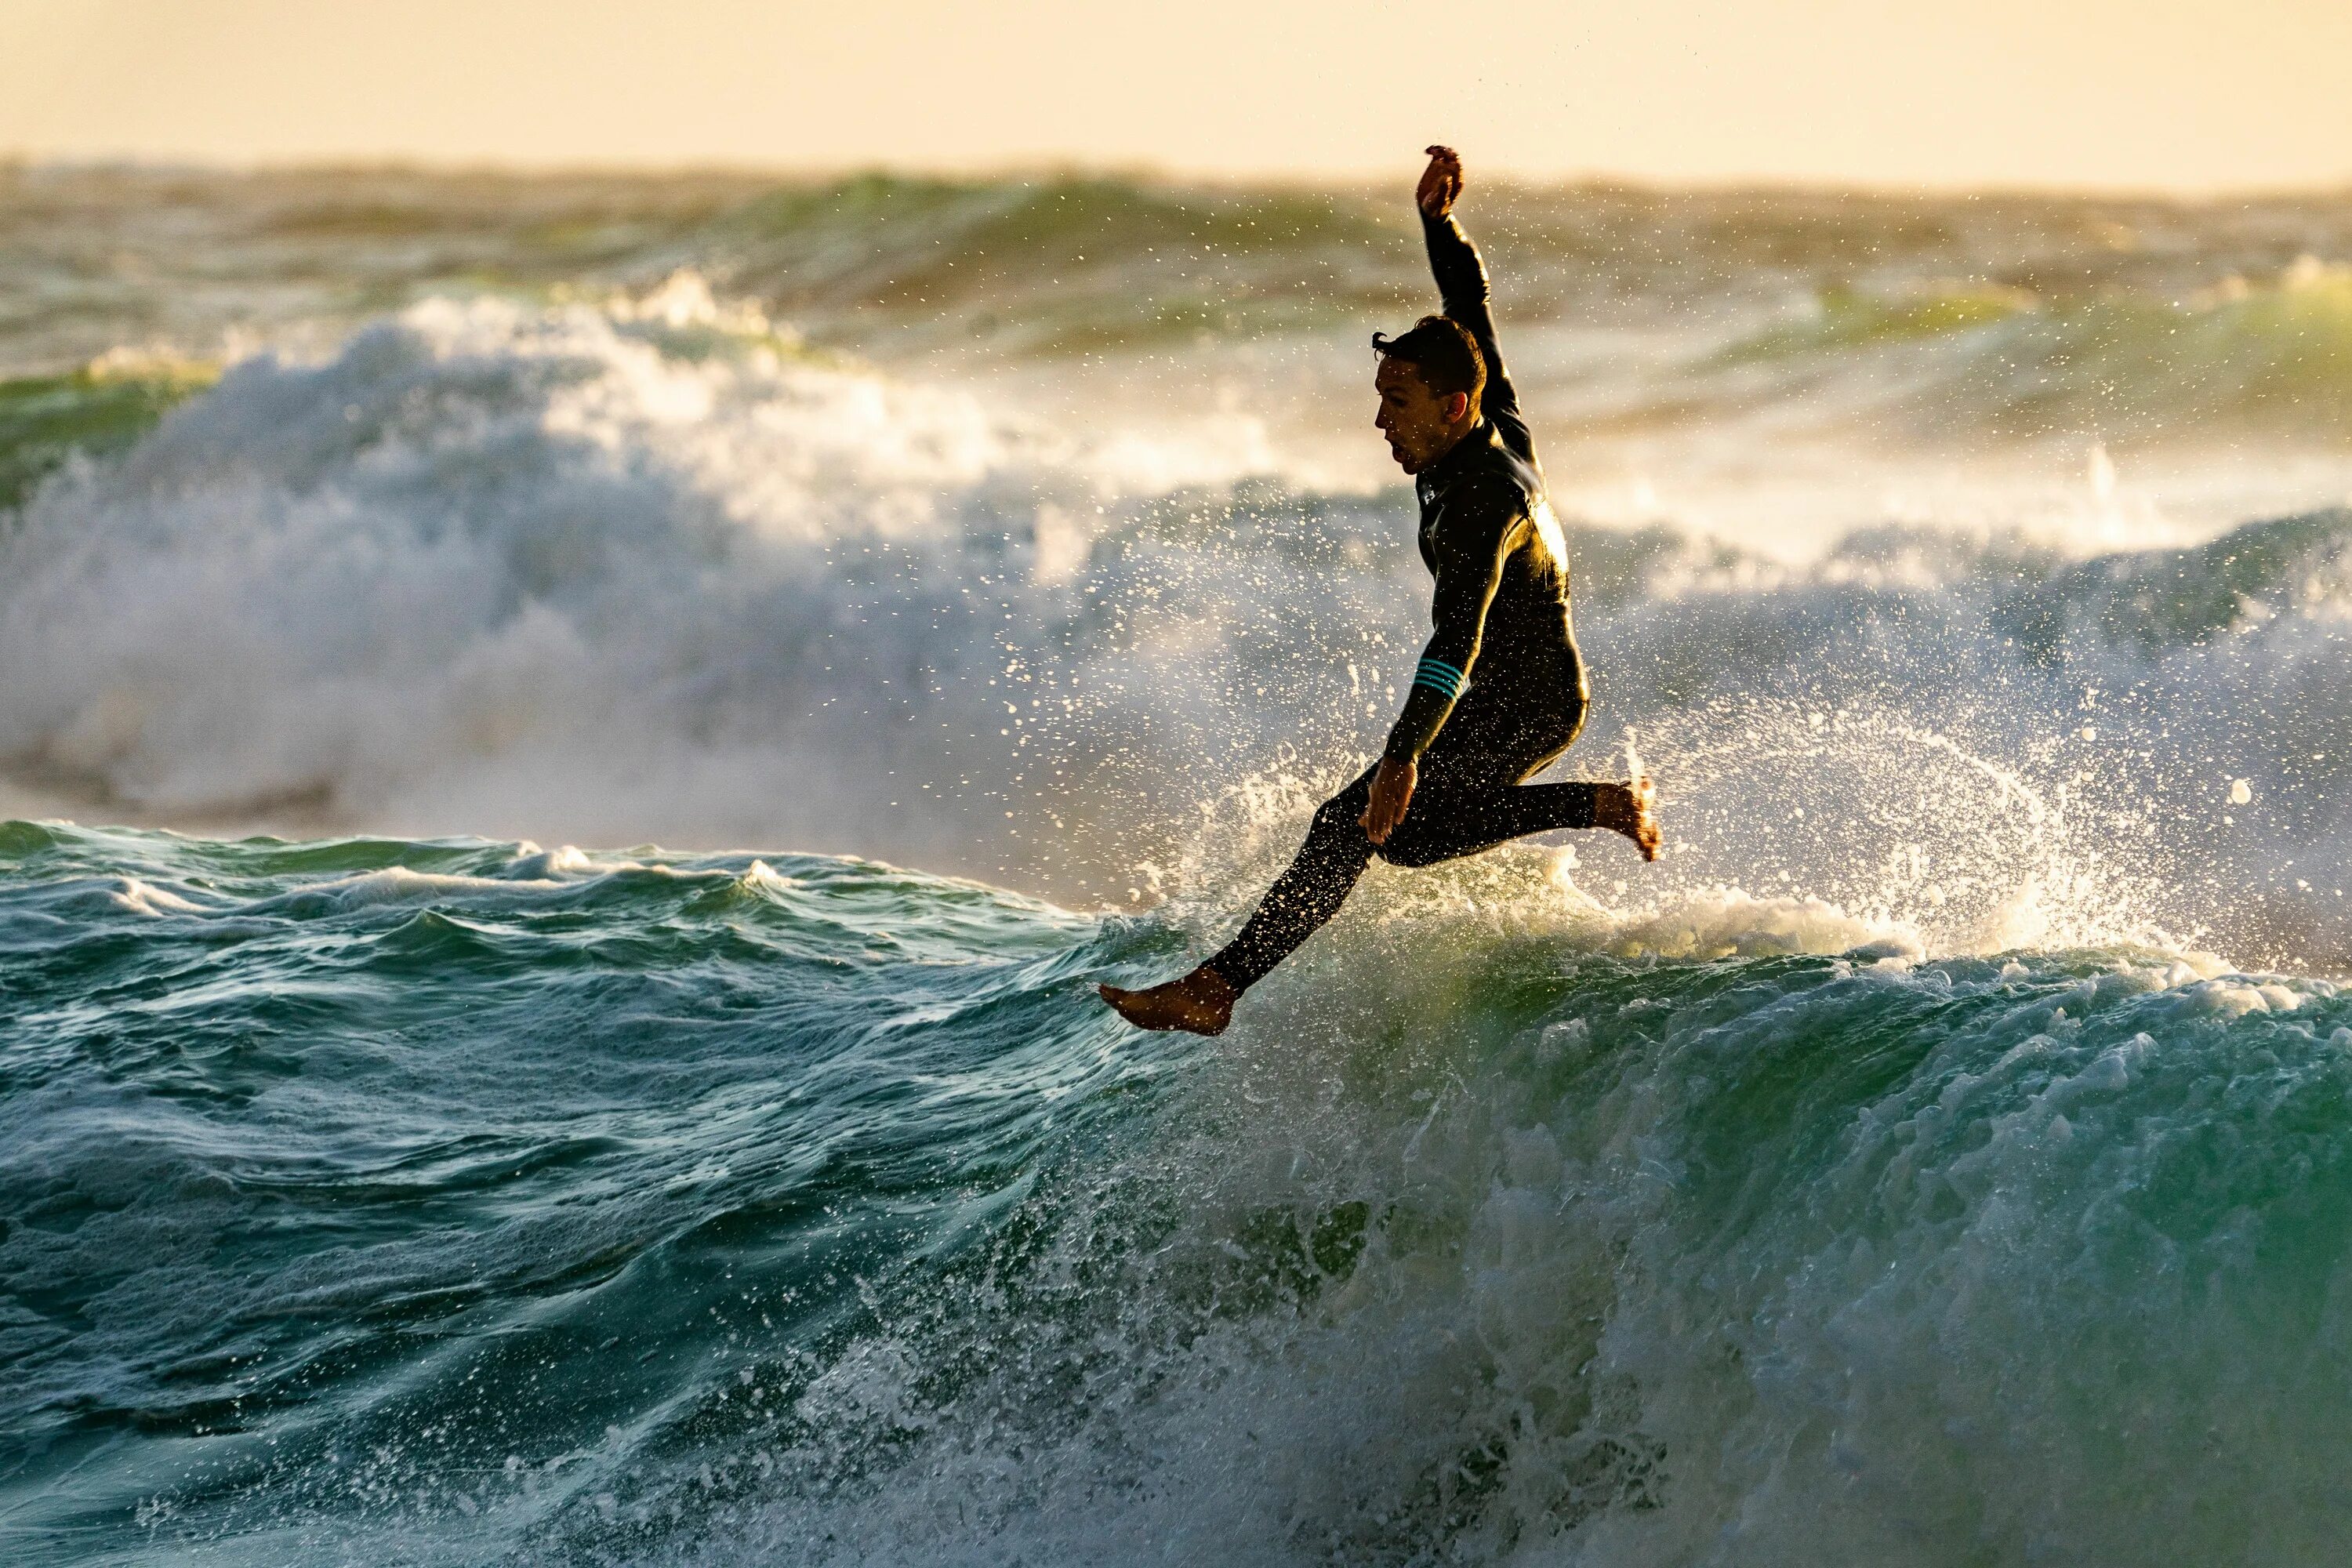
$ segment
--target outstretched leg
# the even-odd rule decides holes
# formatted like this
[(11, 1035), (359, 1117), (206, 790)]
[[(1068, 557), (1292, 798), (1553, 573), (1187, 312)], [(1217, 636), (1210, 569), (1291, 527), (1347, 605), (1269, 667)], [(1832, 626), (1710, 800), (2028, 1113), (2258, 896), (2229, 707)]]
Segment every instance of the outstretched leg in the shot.
[(1573, 781), (1549, 784), (1463, 786), (1440, 784), (1416, 795), (1405, 820), (1379, 853), (1394, 865), (1421, 867), (1475, 854), (1516, 838), (1555, 830), (1601, 828), (1615, 831), (1633, 841), (1647, 861), (1657, 858), (1660, 839), (1654, 815), (1655, 786), (1644, 777), (1624, 782)]
[(1376, 852), (1362, 825), (1373, 773), (1369, 771), (1318, 809), (1303, 848), (1269, 890), (1240, 934), (1202, 965), (1222, 976), (1238, 993), (1253, 985), (1336, 913)]
[(1374, 854), (1361, 824), (1372, 773), (1369, 771), (1317, 811), (1305, 845), (1235, 939), (1200, 967), (1181, 978), (1139, 992), (1104, 984), (1099, 992), (1129, 1023), (1150, 1029), (1181, 1029), (1210, 1036), (1223, 1032), (1235, 999), (1335, 914)]
[(1104, 984), (1099, 994), (1130, 1023), (1146, 1029), (1181, 1030), (1212, 1036), (1223, 1032), (1238, 997), (1335, 914), (1375, 853), (1394, 864), (1414, 868), (1474, 854), (1511, 839), (1557, 829), (1605, 828), (1630, 837), (1648, 860), (1657, 858), (1659, 837), (1654, 813), (1654, 789), (1648, 780), (1466, 786), (1438, 781), (1416, 795), (1404, 822), (1376, 852), (1360, 826), (1372, 774), (1368, 773), (1318, 809), (1306, 843), (1236, 939), (1205, 963), (1181, 978), (1139, 992)]

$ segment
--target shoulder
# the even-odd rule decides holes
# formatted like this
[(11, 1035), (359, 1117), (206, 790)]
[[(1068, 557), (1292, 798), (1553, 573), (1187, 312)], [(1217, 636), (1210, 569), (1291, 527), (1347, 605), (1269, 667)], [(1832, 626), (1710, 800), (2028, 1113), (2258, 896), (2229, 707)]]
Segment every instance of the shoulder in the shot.
[(1464, 562), (1488, 560), (1512, 547), (1523, 532), (1533, 511), (1527, 493), (1506, 476), (1481, 472), (1461, 475), (1448, 487), (1438, 507), (1430, 541), (1440, 555)]
[(1545, 489), (1540, 469), (1532, 459), (1510, 449), (1507, 445), (1499, 442), (1487, 465), (1496, 483), (1510, 487), (1530, 509), (1545, 500)]
[(1498, 447), (1490, 452), (1481, 453), (1475, 464), (1456, 477), (1444, 492), (1442, 504), (1445, 516), (1504, 521), (1529, 514), (1541, 497), (1541, 483), (1529, 467)]

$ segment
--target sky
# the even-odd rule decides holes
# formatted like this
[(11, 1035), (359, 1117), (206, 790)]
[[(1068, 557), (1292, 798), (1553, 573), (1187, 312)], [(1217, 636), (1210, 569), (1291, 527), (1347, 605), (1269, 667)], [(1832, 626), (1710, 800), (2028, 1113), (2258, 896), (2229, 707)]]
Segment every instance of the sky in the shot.
[(2352, 0), (1198, 0), (1180, 7), (1107, 0), (0, 0), (0, 155), (244, 163), (388, 160), (534, 166), (725, 164), (823, 170), (883, 165), (953, 170), (1073, 164), (1243, 177), (1409, 175), (1424, 142), (1451, 141), (1480, 169), (1549, 178), (2210, 191), (2352, 184)]

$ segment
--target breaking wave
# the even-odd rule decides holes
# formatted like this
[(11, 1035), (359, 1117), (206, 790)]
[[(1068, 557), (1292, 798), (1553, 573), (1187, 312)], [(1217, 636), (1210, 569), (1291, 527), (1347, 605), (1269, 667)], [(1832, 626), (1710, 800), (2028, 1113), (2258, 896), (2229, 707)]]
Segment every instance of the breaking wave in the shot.
[[(54, 474), (0, 542), (0, 758), (22, 788), (152, 819), (388, 829), (452, 822), (546, 839), (793, 844), (872, 854), (1115, 900), (1262, 878), (1311, 792), (1375, 746), (1426, 590), (1393, 522), (1402, 497), (1320, 487), (1246, 414), (1071, 429), (992, 403), (973, 387), (908, 380), (823, 355), (684, 278), (650, 296), (605, 306), (431, 300), (364, 330), (325, 358), (248, 357), (114, 461)], [(2222, 935), (2277, 956), (2345, 952), (2344, 673), (2348, 520), (2329, 511), (2249, 525), (2180, 549), (2079, 556), (2042, 537), (1886, 524), (1791, 563), (1669, 526), (1572, 530), (1580, 622), (1598, 677), (1599, 720), (1570, 768), (1596, 773), (1629, 729), (1673, 791), (1680, 878), (1823, 895), (1972, 942), (2025, 900), (2108, 911), (2094, 934)]]

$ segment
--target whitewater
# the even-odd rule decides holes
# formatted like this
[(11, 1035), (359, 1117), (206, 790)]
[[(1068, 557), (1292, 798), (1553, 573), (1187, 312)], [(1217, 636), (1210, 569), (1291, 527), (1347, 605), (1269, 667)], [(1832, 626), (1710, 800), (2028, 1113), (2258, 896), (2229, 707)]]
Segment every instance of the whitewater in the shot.
[(189, 174), (0, 168), (0, 1549), (23, 1563), (1921, 1563), (2327, 1561), (2346, 1526), (2352, 968), (2352, 205), (2322, 197), (2221, 203), (1504, 189), (1470, 218), (1565, 523), (1596, 716), (1560, 773), (1608, 775), (1634, 750), (1665, 784), (1667, 860), (1566, 835), (1427, 873), (1386, 868), (1211, 1042), (1129, 1033), (1091, 998), (1096, 979), (1155, 980), (1215, 947), (1385, 730), (1426, 622), (1409, 505), (1371, 435), (1365, 337), (1426, 306), (1400, 193), (1184, 189), (1141, 181)]

